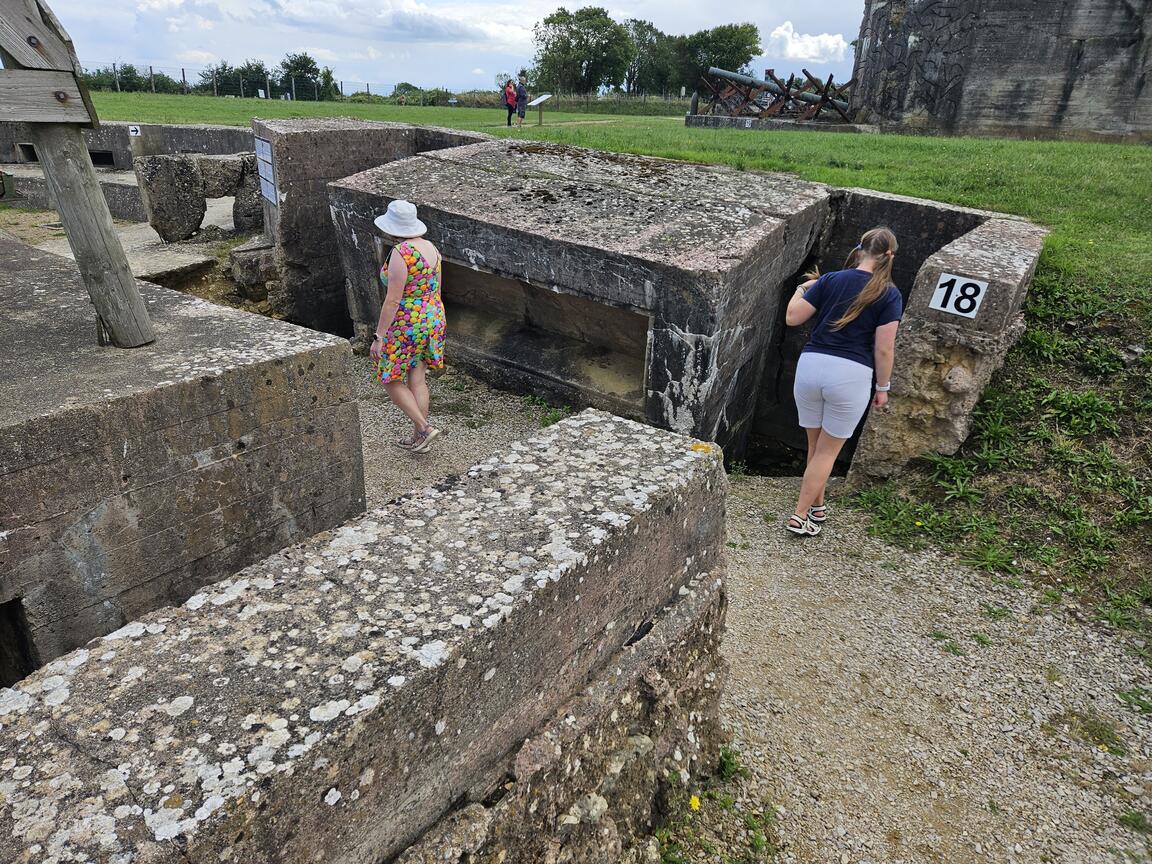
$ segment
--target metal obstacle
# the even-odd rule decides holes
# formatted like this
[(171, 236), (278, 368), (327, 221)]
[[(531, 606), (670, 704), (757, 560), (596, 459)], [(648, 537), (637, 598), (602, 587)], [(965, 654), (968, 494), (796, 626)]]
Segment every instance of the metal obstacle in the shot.
[(802, 78), (790, 75), (786, 81), (777, 77), (772, 70), (767, 70), (768, 81), (711, 66), (701, 83), (712, 94), (708, 105), (700, 111), (699, 94), (693, 95), (691, 113), (761, 118), (772, 117), (788, 117), (805, 121), (817, 119), (826, 108), (835, 112), (844, 123), (851, 123), (849, 89), (854, 83), (854, 79), (844, 84), (836, 84), (831, 74), (825, 82), (818, 79), (805, 69)]

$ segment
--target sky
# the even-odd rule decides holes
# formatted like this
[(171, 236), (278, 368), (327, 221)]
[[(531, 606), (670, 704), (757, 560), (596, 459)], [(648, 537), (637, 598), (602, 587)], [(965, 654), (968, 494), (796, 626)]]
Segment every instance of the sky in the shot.
[[(492, 87), (496, 76), (531, 64), (534, 52), (532, 27), (561, 4), (553, 0), (472, 0), (133, 0), (51, 0), (52, 8), (71, 35), (82, 64), (87, 67), (126, 62), (163, 69), (178, 78), (182, 66), (195, 81), (194, 70), (222, 59), (235, 64), (252, 57), (274, 65), (287, 53), (306, 51), (346, 82), (372, 82), (374, 93), (400, 81), (455, 90)], [(777, 0), (731, 0), (719, 11), (707, 4), (685, 0), (638, 0), (620, 6), (598, 0), (617, 21), (632, 17), (649, 20), (666, 33), (688, 33), (726, 23), (752, 22), (759, 26), (765, 55), (751, 64), (758, 73), (771, 66), (780, 75), (806, 68), (818, 76), (834, 73), (839, 81), (851, 76), (852, 52), (848, 43), (857, 37), (864, 0), (827, 0), (805, 3)], [(567, 5), (573, 10), (587, 3)]]

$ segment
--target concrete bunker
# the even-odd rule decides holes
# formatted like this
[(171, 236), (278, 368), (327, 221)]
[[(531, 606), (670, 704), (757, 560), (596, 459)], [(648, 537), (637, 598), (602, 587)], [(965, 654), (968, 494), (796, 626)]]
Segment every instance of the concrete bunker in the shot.
[(11, 676), (53, 658), (154, 609), (178, 601), (287, 544), (338, 524), (364, 508), (359, 413), (347, 379), (348, 346), (342, 340), (141, 283), (140, 289), (159, 338), (154, 344), (127, 352), (104, 347), (87, 350), (81, 365), (59, 363), (59, 346), (84, 344), (92, 339), (92, 310), (72, 261), (0, 237), (0, 301), (15, 312), (0, 325), (6, 349), (0, 359), (0, 629), (1, 676)]
[(39, 861), (46, 849), (61, 860), (124, 862), (300, 862), (557, 861), (642, 863), (666, 798), (712, 771), (723, 737), (718, 709), (727, 669), (719, 650), (725, 619), (725, 477), (718, 448), (597, 412), (585, 412), (511, 445), (466, 472), (287, 548), (172, 607), (145, 616), (55, 661), (9, 690), (0, 689), (1, 859)]
[[(884, 475), (927, 451), (954, 452), (966, 437), (968, 416), (983, 387), (1021, 331), (1020, 309), (1046, 232), (1016, 217), (856, 189), (838, 189), (785, 177), (532, 142), (491, 141), (399, 160), (328, 184), (347, 286), (347, 300), (358, 340), (368, 341), (382, 297), (372, 253), (372, 219), (395, 198), (413, 199), (445, 257), (444, 294), (450, 322), (449, 360), (501, 386), (547, 396), (564, 404), (595, 405), (723, 444), (730, 458), (790, 462), (803, 445), (791, 393), (796, 360), (807, 334), (784, 328), (783, 309), (802, 273), (813, 265), (836, 270), (866, 228), (888, 223), (902, 240), (894, 278), (905, 295), (907, 311), (897, 360), (895, 402), (885, 420), (896, 443), (892, 454), (874, 446), (856, 467), (865, 475)], [(983, 285), (980, 313), (971, 319), (932, 304), (948, 274)], [(641, 414), (633, 397), (621, 398), (634, 381), (643, 389)]]

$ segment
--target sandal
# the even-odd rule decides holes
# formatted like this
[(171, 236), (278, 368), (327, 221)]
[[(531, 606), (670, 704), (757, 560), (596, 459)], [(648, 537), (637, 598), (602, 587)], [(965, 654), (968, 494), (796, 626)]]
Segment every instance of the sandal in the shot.
[(811, 506), (808, 510), (808, 521), (819, 524), (823, 523), (827, 520), (828, 514), (828, 506), (825, 504)]
[(440, 430), (430, 425), (423, 432), (415, 437), (411, 452), (425, 452), (429, 450), (432, 441), (440, 434)]
[(815, 536), (819, 534), (821, 530), (820, 526), (810, 519), (800, 517), (795, 515), (789, 516), (784, 525), (784, 529), (799, 536)]
[(419, 437), (418, 433), (413, 433), (412, 437), (396, 439), (392, 443), (400, 449), (411, 451), (418, 441)]

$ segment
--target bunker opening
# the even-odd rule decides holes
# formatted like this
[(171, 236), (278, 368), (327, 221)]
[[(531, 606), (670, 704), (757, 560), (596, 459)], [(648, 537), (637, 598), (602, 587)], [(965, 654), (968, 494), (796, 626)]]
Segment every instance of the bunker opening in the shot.
[(39, 163), (39, 158), (35, 146), (30, 143), (18, 143), (17, 146), (19, 152), (19, 156), (22, 161), (30, 163)]
[(0, 687), (10, 687), (33, 672), (39, 665), (25, 613), (22, 598), (16, 598), (0, 604)]
[(648, 316), (633, 310), (543, 289), (528, 283), (444, 261), (443, 297), (452, 333), (448, 348), (451, 361), (498, 386), (533, 394), (559, 404), (596, 407), (638, 420), (644, 418), (644, 387), (649, 324)]
[(89, 156), (94, 167), (101, 168), (116, 168), (115, 154), (110, 150), (89, 150)]
[[(808, 273), (818, 270), (820, 274), (843, 269), (849, 254), (869, 228), (886, 225), (895, 232), (899, 245), (893, 268), (893, 280), (906, 302), (923, 263), (933, 254), (986, 221), (988, 214), (934, 205), (921, 201), (869, 194), (853, 190), (838, 193), (833, 199), (830, 216), (819, 241), (801, 268), (782, 284), (772, 341), (767, 348), (761, 387), (747, 455), (748, 467), (757, 473), (785, 476), (803, 473), (807, 446), (805, 429), (800, 428), (793, 390), (798, 361), (813, 329), (813, 321), (799, 327), (786, 327), (785, 318), (788, 303), (796, 286), (804, 282)], [(835, 469), (837, 475), (847, 474), (868, 415), (867, 410), (849, 441), (843, 447)]]

